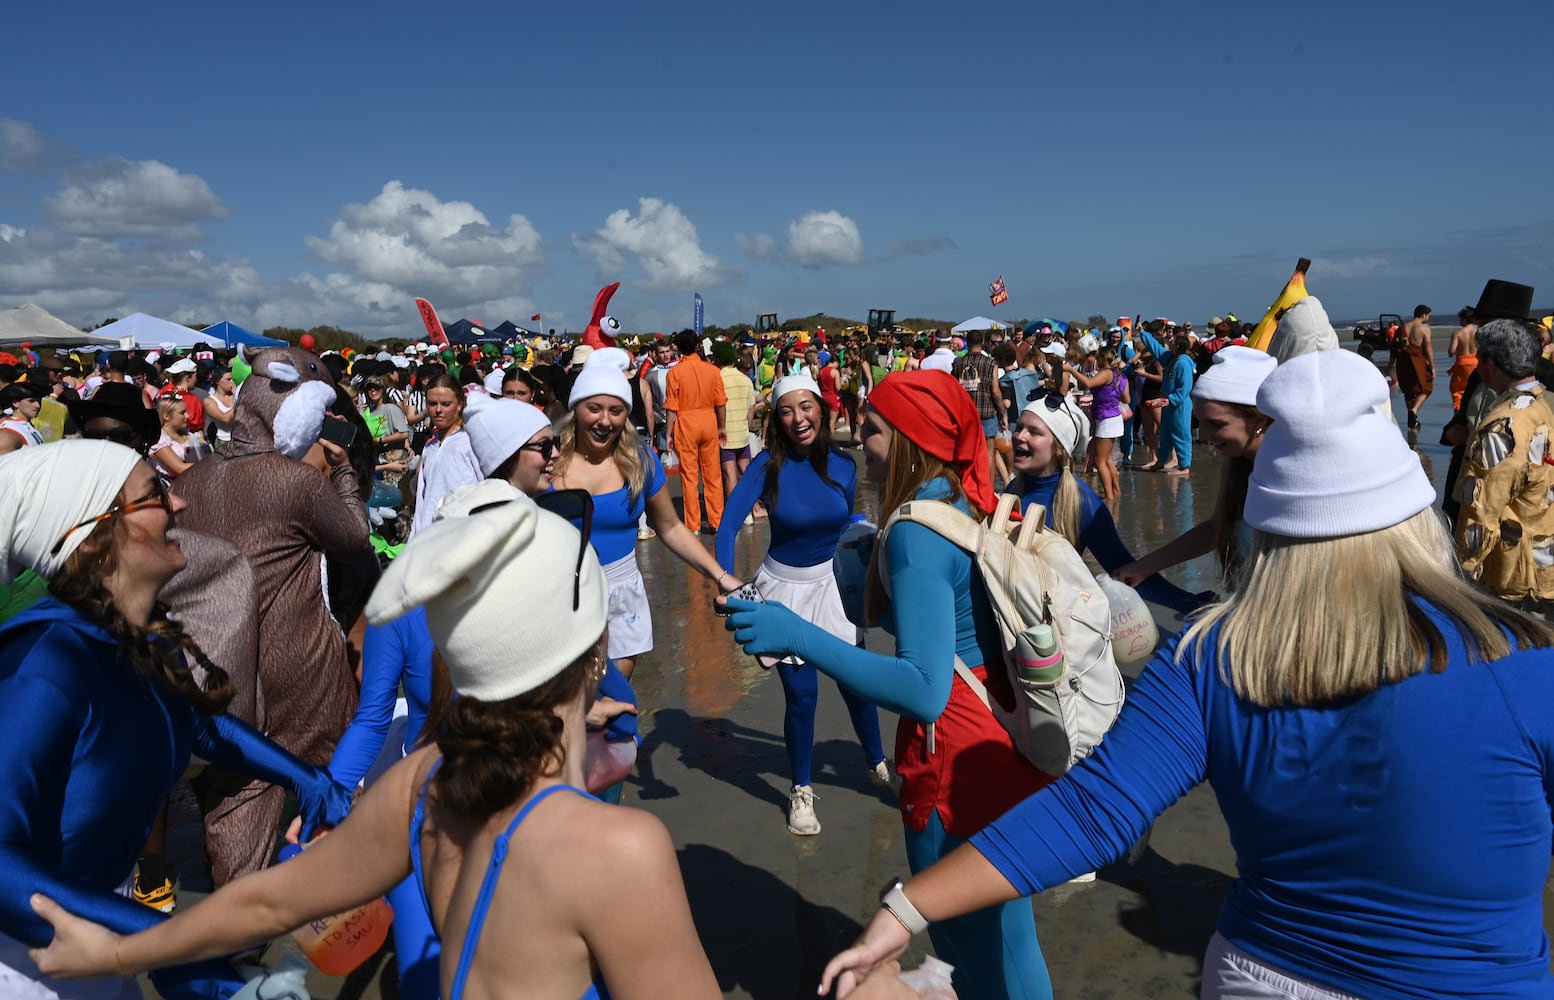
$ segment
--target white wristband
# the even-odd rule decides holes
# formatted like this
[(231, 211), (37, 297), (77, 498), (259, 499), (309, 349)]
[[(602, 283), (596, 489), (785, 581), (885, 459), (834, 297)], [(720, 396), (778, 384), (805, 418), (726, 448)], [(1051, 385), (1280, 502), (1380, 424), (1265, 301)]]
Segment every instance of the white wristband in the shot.
[(902, 884), (898, 882), (881, 897), (881, 905), (893, 915), (913, 935), (921, 933), (928, 928), (928, 922), (906, 896)]

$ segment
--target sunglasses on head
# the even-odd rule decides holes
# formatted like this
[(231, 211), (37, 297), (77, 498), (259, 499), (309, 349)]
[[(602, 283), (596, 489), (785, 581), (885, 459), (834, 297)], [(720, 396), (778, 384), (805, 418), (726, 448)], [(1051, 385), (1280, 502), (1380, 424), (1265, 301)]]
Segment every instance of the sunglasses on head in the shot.
[(592, 495), (583, 489), (557, 490), (537, 497), (535, 501), (538, 506), (571, 522), (580, 529), (580, 542), (574, 569), (574, 612), (580, 608), (581, 571), (585, 555), (590, 544), (594, 504)]
[(51, 549), (51, 555), (58, 555), (71, 535), (79, 529), (91, 526), (119, 515), (127, 514), (157, 506), (171, 514), (171, 499), (166, 485), (160, 477), (154, 477), (152, 492), (141, 498), (112, 506), (104, 513), (80, 522), (65, 532)]

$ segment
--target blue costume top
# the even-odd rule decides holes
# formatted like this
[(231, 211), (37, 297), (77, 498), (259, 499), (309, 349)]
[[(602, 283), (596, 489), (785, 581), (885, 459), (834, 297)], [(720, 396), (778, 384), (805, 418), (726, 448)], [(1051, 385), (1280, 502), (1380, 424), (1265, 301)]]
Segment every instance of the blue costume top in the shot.
[(666, 484), (666, 475), (661, 462), (651, 448), (645, 447), (639, 448), (645, 467), (644, 486), (642, 492), (632, 499), (628, 484), (617, 490), (593, 496), (594, 506), (591, 535), (591, 542), (602, 565), (614, 563), (635, 552), (639, 519), (645, 510), (646, 500), (663, 489)]
[[(969, 666), (1002, 662), (997, 627), (982, 587), (972, 587), (972, 556), (925, 526), (903, 521), (890, 529), (885, 541), (890, 568), (891, 605), (880, 624), (897, 639), (895, 655), (876, 654), (830, 635), (789, 612), (787, 626), (775, 640), (801, 660), (816, 665), (864, 699), (921, 723), (937, 720), (948, 704), (954, 675), (953, 661), (956, 654)], [(916, 493), (917, 499), (948, 500), (950, 485), (942, 479), (927, 484)], [(941, 615), (924, 613), (922, 609), (952, 609), (954, 628), (947, 628)], [(978, 634), (990, 637), (986, 653), (979, 644)], [(963, 499), (955, 504), (962, 512), (970, 513)], [(737, 611), (744, 603), (736, 600), (729, 602)], [(895, 608), (909, 611), (898, 618)]]
[(827, 460), (826, 471), (836, 485), (825, 482), (807, 457), (787, 456), (778, 470), (776, 504), (764, 496), (766, 473), (771, 461), (770, 453), (764, 450), (751, 462), (728, 499), (716, 540), (717, 560), (724, 569), (732, 572), (735, 542), (745, 517), (751, 512), (757, 500), (766, 501), (770, 531), (769, 556), (777, 562), (793, 567), (808, 567), (831, 561), (842, 532), (846, 529), (853, 513), (858, 475), (857, 466), (849, 455), (834, 450)]
[[(554, 792), (568, 791), (598, 801), (585, 791), (563, 784), (549, 787), (534, 795), (517, 813), (503, 834), (495, 840), (488, 865), (465, 929), (465, 935), (448, 1000), (461, 1000), (501, 869), (508, 855), (508, 846), (513, 833), (534, 807)], [(422, 864), (420, 842), (424, 823), (426, 786), (430, 784), (430, 776), (422, 787), (413, 816), (410, 837), (412, 864), (415, 878), (425, 899), (425, 878)], [(610, 993), (602, 981), (594, 980), (579, 1000), (609, 1000)], [(440, 764), (440, 759), (431, 771), (432, 775)]]
[(1020, 893), (1033, 893), (1118, 859), (1164, 809), (1207, 776), (1227, 822), (1240, 876), (1229, 888), (1217, 928), (1226, 939), (1263, 962), (1338, 991), (1384, 1000), (1439, 996), (1548, 997), (1554, 994), (1541, 900), (1554, 832), (1554, 714), (1554, 651), (1519, 651), (1495, 663), (1470, 663), (1455, 626), (1432, 607), (1419, 603), (1448, 643), (1448, 668), (1416, 675), (1338, 707), (1265, 709), (1239, 699), (1223, 675), (1212, 631), (1201, 656), (1191, 650), (1174, 663), (1179, 637), (1163, 647), (1131, 690), (1120, 718), (1095, 754), (1039, 796), (1032, 796), (971, 840)]
[[(1134, 562), (1134, 558), (1120, 538), (1110, 511), (1088, 485), (1076, 477), (1080, 498), (1079, 526), (1080, 536), (1076, 549), (1090, 551), (1108, 574), (1121, 566)], [(1185, 615), (1203, 605), (1203, 600), (1185, 591), (1156, 574), (1144, 581), (1137, 589), (1140, 595), (1149, 601)], [(1047, 476), (1026, 477), (1027, 490), (1021, 497), (1020, 505), (1023, 513), (1036, 503), (1045, 507), (1045, 521), (1048, 527), (1053, 527), (1053, 499), (1061, 477), (1060, 473)]]
[(431, 671), (435, 646), (427, 626), (424, 608), (418, 608), (384, 625), (367, 625), (362, 646), (362, 681), (358, 710), (339, 743), (328, 767), (336, 781), (353, 788), (367, 773), (382, 750), (402, 681), (409, 714), (403, 751), (407, 752), (419, 740), (431, 698)]
[(1196, 367), (1191, 357), (1185, 354), (1174, 355), (1166, 346), (1146, 330), (1140, 329), (1138, 333), (1165, 368), (1160, 391), (1171, 407), (1191, 409), (1191, 393), (1196, 373)]
[[(319, 822), (338, 823), (349, 810), (350, 792), (330, 781), (327, 772), (302, 763), (239, 721), (228, 716), (202, 717), (178, 694), (141, 678), (121, 655), (112, 634), (51, 596), (0, 627), (0, 832), (0, 931), (30, 946), (45, 946), (54, 936), (50, 925), (31, 911), (29, 896), (41, 891), (72, 913), (124, 934), (145, 930), (166, 917), (115, 892), (134, 868), (158, 810), (195, 753), (213, 764), (295, 789), (303, 805), (308, 836)], [(156, 971), (151, 976), (160, 993), (169, 998), (231, 995), (243, 982), (224, 961), (208, 961)]]

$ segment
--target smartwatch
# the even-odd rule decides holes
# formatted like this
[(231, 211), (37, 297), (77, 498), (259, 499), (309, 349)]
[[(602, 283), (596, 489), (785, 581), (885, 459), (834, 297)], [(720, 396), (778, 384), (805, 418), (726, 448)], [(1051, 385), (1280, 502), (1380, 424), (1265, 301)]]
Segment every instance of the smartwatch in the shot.
[(905, 895), (903, 882), (898, 878), (887, 885), (881, 894), (880, 900), (882, 907), (888, 911), (913, 935), (921, 933), (928, 928), (928, 922)]

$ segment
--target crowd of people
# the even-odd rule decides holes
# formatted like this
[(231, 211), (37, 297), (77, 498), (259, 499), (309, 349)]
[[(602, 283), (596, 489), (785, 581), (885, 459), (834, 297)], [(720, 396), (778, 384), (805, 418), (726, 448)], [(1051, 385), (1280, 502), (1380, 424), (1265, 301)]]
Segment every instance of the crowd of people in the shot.
[[(811, 777), (820, 673), (840, 687), (870, 780), (898, 791), (910, 879), (893, 883), (857, 944), (832, 960), (820, 988), (856, 998), (915, 996), (895, 965), (913, 935), (926, 931), (966, 1000), (1053, 996), (1028, 896), (1115, 863), (1188, 788), (1211, 782), (1239, 860), (1204, 966), (1204, 997), (1554, 996), (1541, 904), (1554, 823), (1554, 730), (1535, 708), (1553, 689), (1554, 532), (1549, 329), (1531, 319), (1531, 287), (1492, 280), (1450, 341), (1456, 411), (1442, 438), (1458, 449), (1442, 510), (1411, 439), (1435, 369), (1423, 305), (1386, 364), (1341, 348), (1319, 300), (1307, 297), (1281, 315), (1266, 351), (1247, 346), (1248, 325), (1216, 316), (1203, 336), (1163, 318), (1086, 331), (1049, 323), (965, 335), (706, 340), (690, 330), (629, 345), (507, 343), (466, 350), (393, 343), (354, 353), (281, 348), (0, 356), (0, 697), (7, 778), (0, 816), (0, 989), (20, 998), (137, 996), (141, 971), (167, 999), (232, 996), (242, 956), (293, 928), (387, 895), (402, 997), (720, 996), (692, 918), (669, 830), (648, 812), (619, 805), (638, 740), (632, 675), (656, 639), (638, 546), (659, 543), (717, 587), (728, 630), (783, 686), (790, 835), (822, 833)], [(985, 519), (1000, 497), (1188, 626), (1157, 650), (1097, 749), (1061, 776), (1033, 765), (988, 703), (1013, 704), (1006, 643), (975, 553), (910, 519), (879, 535), (856, 595), (840, 586), (839, 545), (862, 520), (887, 525), (908, 505), (936, 503)], [(1134, 555), (1119, 537), (1123, 472), (1191, 477), (1195, 444), (1220, 456), (1213, 515), (1156, 551)], [(195, 792), (215, 894), (180, 908), (164, 849), (168, 795), (184, 779)], [(1179, 563), (1212, 553), (1221, 572), (1214, 590), (1191, 594), (1166, 577)], [(766, 521), (764, 557), (750, 582), (735, 575), (737, 546)], [(271, 863), (283, 838), (310, 845), (293, 861)], [(887, 756), (877, 708), (900, 716)], [(1392, 383), (1405, 392), (1405, 428), (1391, 416)], [(874, 626), (894, 637), (889, 653), (863, 641)]]

